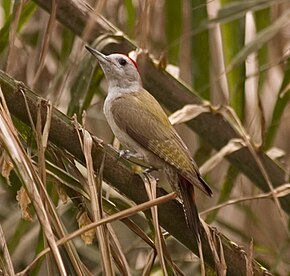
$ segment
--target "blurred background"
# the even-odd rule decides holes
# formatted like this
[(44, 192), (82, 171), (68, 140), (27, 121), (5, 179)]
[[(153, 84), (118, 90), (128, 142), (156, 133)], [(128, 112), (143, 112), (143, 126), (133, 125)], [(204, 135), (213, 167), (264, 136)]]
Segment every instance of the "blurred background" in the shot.
[[(289, 65), (290, 43), (290, 4), (288, 0), (251, 0), (245, 1), (223, 0), (166, 0), (111, 0), (107, 1), (78, 1), (81, 7), (88, 5), (94, 8), (96, 17), (100, 14), (105, 18), (104, 25), (111, 23), (120, 30), (119, 35), (126, 35), (136, 46), (147, 50), (157, 62), (175, 77), (180, 79), (197, 95), (215, 107), (228, 106), (232, 108), (254, 147), (268, 153), (285, 171), (285, 183), (289, 180), (290, 142), (290, 120), (289, 91), (290, 69)], [(84, 48), (83, 38), (57, 20), (53, 14), (45, 11), (41, 0), (29, 1), (0, 0), (0, 69), (12, 76), (15, 80), (22, 81), (40, 96), (50, 100), (53, 105), (69, 116), (76, 115), (80, 122), (85, 110), (85, 127), (107, 143), (113, 143), (114, 138), (102, 112), (102, 108), (106, 92), (106, 81), (90, 55)], [(263, 192), (235, 167), (224, 159), (215, 163), (213, 169), (206, 173), (205, 178), (214, 191), (214, 197), (210, 199), (198, 192), (197, 203), (202, 218), (248, 252), (252, 252), (254, 258), (276, 275), (290, 275), (290, 260), (289, 217), (279, 210), (272, 198), (264, 199), (255, 198)], [(2, 173), (0, 191), (0, 220), (15, 270), (19, 271), (27, 266), (43, 246), (42, 235), (33, 210), (29, 220), (22, 219), (16, 195), (22, 184), (12, 167), (7, 171), (5, 152), (2, 148)], [(112, 226), (129, 265), (132, 275), (142, 275), (152, 250), (140, 237), (132, 233), (129, 227), (115, 221)], [(199, 275), (199, 260), (187, 249), (168, 235), (166, 242), (172, 259), (186, 275)], [(77, 229), (77, 216), (78, 210), (69, 198), (63, 199), (60, 195), (61, 183), (48, 179), (48, 185), (54, 183), (59, 189), (49, 186), (49, 191), (68, 232)], [(217, 152), (185, 125), (175, 126), (200, 166)], [(101, 275), (100, 259), (97, 245), (85, 245), (81, 239), (77, 239), (75, 245), (81, 258), (93, 275)], [(104, 190), (120, 209), (132, 204), (105, 185)], [(144, 229), (148, 236), (153, 236), (144, 215), (136, 215), (133, 220)], [(245, 197), (253, 197), (252, 199), (225, 206), (215, 211), (205, 212), (210, 208), (233, 199), (239, 199)], [(148, 275), (163, 275), (157, 258)], [(48, 273), (43, 262), (39, 262), (31, 274)], [(21, 128), (16, 127), (21, 134)]]

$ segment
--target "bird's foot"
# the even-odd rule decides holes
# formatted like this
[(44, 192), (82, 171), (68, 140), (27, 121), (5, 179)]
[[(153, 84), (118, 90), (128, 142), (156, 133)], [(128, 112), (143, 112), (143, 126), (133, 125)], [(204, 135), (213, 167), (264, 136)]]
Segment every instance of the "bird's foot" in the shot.
[[(144, 161), (145, 163), (143, 156), (135, 152), (132, 152), (126, 149), (127, 150), (120, 150), (119, 153), (119, 158), (123, 158), (133, 163), (140, 164), (142, 166), (143, 162), (145, 165)], [(144, 166), (147, 167), (149, 166)]]
[[(148, 163), (145, 161), (144, 160), (143, 156), (142, 156), (137, 153), (133, 153), (126, 149), (127, 150), (120, 150), (119, 153), (119, 158), (123, 158), (129, 161), (133, 164), (134, 164), (134, 171), (138, 172), (139, 173), (149, 174), (153, 171), (157, 169), (151, 166), (148, 166)], [(138, 170), (137, 168), (138, 166)]]
[(147, 167), (149, 168), (144, 169), (144, 173), (150, 173), (155, 170), (156, 170), (156, 169), (152, 167)]
[(122, 158), (128, 159), (133, 156), (135, 155), (128, 150), (120, 150), (119, 153), (119, 157)]

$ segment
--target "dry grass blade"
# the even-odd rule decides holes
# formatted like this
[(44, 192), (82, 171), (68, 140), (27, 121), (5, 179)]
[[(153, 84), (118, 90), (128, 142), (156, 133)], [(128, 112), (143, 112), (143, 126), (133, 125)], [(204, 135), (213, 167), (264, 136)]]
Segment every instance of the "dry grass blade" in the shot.
[(275, 197), (283, 197), (288, 195), (289, 193), (290, 195), (290, 184), (287, 183), (278, 187), (272, 191), (267, 193), (263, 193), (259, 195), (255, 196), (252, 196), (244, 197), (236, 199), (228, 200), (228, 201), (221, 204), (217, 205), (202, 212), (200, 213), (203, 215), (207, 214), (208, 213), (225, 207), (231, 205), (246, 201), (259, 199), (270, 198), (274, 196), (275, 193)]
[[(280, 186), (275, 189), (274, 188), (274, 192), (276, 196), (277, 197), (283, 197), (288, 195), (289, 193), (290, 195), (290, 184), (288, 183), (286, 183)], [(272, 192), (271, 192), (267, 194), (272, 194)]]
[(46, 186), (46, 176), (45, 157), (45, 153), (49, 131), (50, 126), (51, 122), (51, 116), (52, 108), (48, 102), (47, 107), (47, 113), (43, 134), (42, 132), (42, 128), (43, 128), (42, 124), (41, 111), (41, 105), (42, 99), (40, 99), (38, 103), (37, 116), (36, 131), (35, 136), (36, 134), (36, 140), (38, 151), (38, 168), (41, 180), (44, 185), (45, 188)]
[[(222, 275), (226, 276), (227, 272), (227, 267), (224, 254), (223, 246), (220, 236), (217, 236), (220, 250), (220, 255), (219, 253), (220, 259), (220, 274), (218, 275)], [(252, 259), (250, 258), (249, 258), (250, 260)]]
[[(76, 1), (76, 3), (72, 3), (79, 7), (83, 6), (83, 8), (88, 9), (87, 12), (88, 19), (86, 22), (81, 34), (82, 39), (78, 45), (77, 44), (78, 49), (70, 67), (67, 72), (64, 81), (63, 88), (65, 87), (65, 83), (69, 80), (70, 76), (74, 74), (77, 70), (77, 68), (81, 62), (81, 60), (85, 43), (91, 35), (91, 34), (94, 30), (96, 20), (100, 19), (101, 22), (105, 24), (105, 21), (103, 21), (100, 15), (100, 13), (105, 2), (104, 0), (100, 1), (97, 1), (96, 4), (95, 9), (92, 9), (86, 2), (82, 2)], [(59, 99), (57, 100), (60, 100), (63, 91), (60, 91)]]
[[(52, 108), (48, 102), (48, 104), (42, 99), (39, 100), (38, 105), (38, 109), (37, 116), (38, 114), (37, 122), (37, 126), (35, 127), (32, 119), (26, 99), (24, 92), (23, 94), (26, 104), (26, 108), (28, 112), (32, 129), (34, 134), (36, 138), (38, 149), (38, 168), (37, 168), (40, 178), (36, 177), (36, 183), (40, 191), (43, 201), (44, 205), (46, 205), (46, 211), (49, 217), (50, 222), (52, 223), (56, 232), (59, 237), (63, 237), (66, 233), (52, 202), (45, 189), (44, 190), (44, 185), (46, 178), (46, 168), (45, 164), (44, 151), (47, 145), (48, 138), (50, 125), (51, 121), (51, 116)], [(84, 268), (82, 268), (80, 260), (76, 252), (73, 248), (72, 244), (65, 244), (66, 249), (71, 261), (72, 265), (77, 273), (81, 275)], [(46, 104), (47, 110), (45, 125), (43, 131), (43, 135), (41, 132), (41, 118), (39, 110), (42, 104)], [(22, 212), (25, 216), (25, 218), (29, 218), (29, 215), (26, 211), (26, 209), (21, 207)], [(34, 164), (33, 160), (29, 159), (29, 162), (31, 162), (31, 165)], [(22, 204), (24, 202), (18, 202)], [(5, 103), (3, 101), (3, 106)], [(6, 106), (6, 110), (8, 110)]]
[(52, 0), (51, 5), (51, 11), (45, 34), (44, 38), (43, 45), (40, 56), (40, 59), (37, 71), (35, 74), (32, 84), (32, 87), (34, 87), (39, 78), (40, 75), (44, 66), (46, 56), (48, 51), (50, 39), (53, 32), (54, 26), (56, 22), (56, 0)]
[[(88, 20), (83, 31), (82, 36), (83, 41), (85, 41), (90, 37), (91, 33), (93, 30), (94, 25), (95, 21), (94, 20), (94, 16), (99, 16), (102, 10), (105, 3), (105, 1), (103, 0), (99, 1), (97, 1), (95, 6), (93, 9), (90, 7), (91, 12)], [(80, 46), (83, 47), (83, 44)]]
[[(154, 243), (150, 237), (135, 223), (131, 220), (127, 218), (121, 220), (127, 227), (139, 237), (152, 248), (155, 255), (154, 256), (154, 260), (156, 256), (156, 248)], [(164, 244), (162, 245), (165, 250), (165, 257), (166, 261), (171, 263), (174, 268), (175, 272), (179, 275), (184, 275), (183, 273), (175, 263), (173, 263), (170, 257), (170, 254), (166, 254), (169, 252), (167, 252)], [(146, 274), (147, 268), (148, 270), (150, 266), (147, 262), (145, 269), (144, 267), (142, 276), (145, 272), (145, 275), (150, 275), (150, 273), (148, 272), (149, 274)], [(148, 258), (148, 263), (149, 261), (149, 256)]]
[(109, 230), (110, 240), (110, 244), (112, 249), (112, 253), (117, 266), (118, 266), (120, 273), (125, 276), (129, 276), (131, 275), (129, 265), (123, 252), (121, 246), (117, 237), (113, 229), (110, 224), (107, 224), (108, 232)]
[[(42, 128), (41, 107), (41, 99), (38, 100), (37, 109), (37, 116), (36, 129), (34, 126), (33, 128), (35, 136), (37, 146), (38, 164), (38, 171), (40, 179), (44, 187), (46, 187), (46, 178), (45, 157), (45, 148), (46, 147), (42, 146), (48, 142), (43, 142), (42, 132)], [(45, 207), (47, 213), (49, 209), (47, 205), (47, 201), (45, 200), (45, 196), (40, 188), (40, 195), (43, 201)], [(54, 265), (51, 263), (49, 258), (46, 259), (48, 270), (52, 273), (53, 271), (51, 267)], [(48, 117), (45, 123), (46, 125), (50, 125), (50, 120), (49, 116), (50, 112), (48, 112), (47, 115)], [(51, 110), (51, 108), (48, 104), (47, 108)], [(43, 241), (46, 243), (46, 240)]]
[(46, 167), (47, 173), (51, 179), (53, 179), (59, 183), (75, 191), (80, 195), (86, 199), (88, 200), (89, 198), (88, 193), (83, 189), (79, 186), (83, 183), (81, 181), (76, 179), (77, 178), (73, 176), (61, 168), (51, 162), (47, 160), (46, 161)]
[(245, 146), (245, 144), (243, 140), (241, 139), (231, 139), (229, 142), (214, 155), (209, 159), (200, 167), (200, 171), (202, 175), (205, 175), (206, 174), (219, 164), (224, 158), (225, 156), (230, 154), (236, 151)]
[[(157, 206), (155, 206), (151, 208), (151, 212), (155, 231), (155, 245), (159, 259), (160, 263), (163, 273), (167, 276), (168, 274), (164, 256), (163, 247), (164, 242), (161, 240), (163, 240), (163, 236), (161, 232), (161, 229), (159, 225), (158, 216), (158, 211)], [(151, 200), (156, 198), (156, 186), (157, 184), (156, 179), (149, 174), (142, 174), (144, 173), (140, 174), (140, 175), (144, 182), (145, 187), (149, 198)]]
[(269, 151), (268, 149), (266, 153), (271, 159), (276, 160), (285, 156), (285, 151), (281, 149), (276, 147), (273, 147), (269, 149)]
[(138, 32), (140, 32), (139, 45), (141, 49), (147, 49), (148, 39), (149, 38), (150, 24), (151, 20), (150, 19), (150, 14), (152, 11), (153, 1), (151, 0), (146, 0), (141, 2), (141, 10), (139, 26), (138, 25), (139, 29)]
[(199, 254), (201, 268), (200, 272), (201, 270), (201, 276), (206, 276), (205, 265), (203, 254), (202, 245), (200, 238), (200, 236), (197, 240), (197, 242)]
[[(105, 224), (112, 222), (116, 220), (120, 220), (133, 215), (141, 211), (143, 211), (153, 206), (161, 204), (174, 199), (176, 198), (176, 192), (175, 194), (174, 192), (158, 198), (141, 204), (119, 212), (108, 217), (102, 219), (98, 221), (85, 226), (82, 228), (77, 230), (63, 238), (57, 241), (57, 245), (59, 246), (66, 243), (71, 240), (77, 237), (90, 230)], [(36, 264), (38, 260), (44, 256), (49, 252), (50, 252), (50, 248), (46, 248), (36, 256), (36, 257), (29, 266), (19, 273), (17, 274), (20, 275), (27, 275), (27, 272)]]
[[(155, 248), (157, 252), (163, 272), (166, 276), (168, 274), (170, 275), (176, 273), (180, 273), (178, 274), (182, 275), (182, 273), (178, 267), (172, 262), (172, 260), (165, 243), (164, 237), (161, 230), (159, 223), (158, 216), (158, 211), (157, 207), (159, 206), (154, 206), (151, 210), (155, 232)], [(141, 178), (143, 179), (148, 196), (151, 200), (156, 198), (156, 187), (157, 183), (156, 179), (149, 174), (143, 175), (145, 174), (141, 174)]]
[[(88, 131), (83, 129), (83, 150), (86, 162), (88, 182), (88, 186), (90, 191), (91, 203), (93, 218), (95, 222), (99, 221), (103, 218), (102, 209), (98, 196), (96, 186), (94, 174), (93, 162), (91, 153), (92, 147), (92, 142), (93, 144), (92, 138)], [(103, 268), (106, 275), (115, 275), (113, 268), (112, 259), (112, 255), (110, 249), (109, 238), (109, 234), (106, 225), (96, 228), (96, 233), (100, 250)]]
[(174, 125), (184, 123), (188, 121), (193, 119), (198, 116), (202, 113), (211, 111), (209, 106), (208, 104), (202, 105), (190, 104), (192, 105), (185, 105), (182, 109), (178, 110), (170, 115), (169, 118), (170, 122)]
[(152, 269), (155, 261), (156, 256), (156, 252), (157, 251), (153, 250), (147, 255), (147, 261), (142, 273), (142, 276), (150, 276), (151, 274)]
[(0, 173), (6, 180), (8, 184), (9, 185), (10, 185), (10, 181), (9, 177), (11, 172), (13, 169), (13, 164), (9, 157), (9, 156), (5, 151), (1, 153), (0, 160)]
[(281, 29), (285, 27), (289, 24), (290, 12), (286, 10), (286, 12), (275, 21), (268, 27), (258, 33), (255, 38), (249, 43), (241, 50), (227, 67), (226, 69), (226, 73), (229, 73), (234, 68), (242, 62), (252, 53), (260, 49), (267, 42), (277, 34)]
[[(4, 235), (3, 230), (1, 224), (0, 226), (0, 241), (1, 251), (1, 255), (3, 254), (4, 259), (5, 263), (5, 267), (2, 272), (3, 273), (6, 275), (10, 275), (11, 276), (15, 275), (13, 264), (11, 258), (7, 245)], [(3, 265), (2, 263), (1, 265)]]
[(14, 56), (13, 53), (14, 42), (16, 37), (17, 29), (19, 22), (22, 9), (24, 4), (24, 0), (22, 0), (14, 2), (14, 7), (15, 9), (13, 13), (13, 20), (10, 28), (9, 35), (9, 47), (8, 51), (6, 67), (6, 71), (9, 72), (10, 70), (12, 57)]
[(54, 235), (49, 222), (48, 216), (46, 212), (42, 201), (37, 188), (36, 182), (41, 181), (36, 173), (30, 160), (22, 146), (20, 142), (13, 124), (9, 116), (7, 116), (8, 110), (5, 109), (5, 105), (1, 104), (5, 101), (2, 92), (0, 88), (1, 97), (0, 114), (0, 138), (3, 145), (10, 156), (12, 160), (22, 182), (25, 186), (29, 195), (41, 224), (45, 236), (51, 249), (61, 275), (66, 275), (65, 267), (62, 261), (61, 256), (54, 239)]
[(139, 237), (147, 244), (153, 249), (155, 250), (155, 246), (153, 241), (152, 240), (144, 231), (140, 226), (131, 220), (127, 218), (123, 219), (122, 218), (122, 222), (133, 232)]
[(290, 91), (290, 83), (281, 91), (280, 96), (280, 98), (283, 98), (284, 97), (286, 93), (290, 93), (289, 89)]
[(249, 251), (249, 255), (247, 259), (247, 257), (244, 258), (246, 258), (247, 272), (246, 271), (247, 275), (248, 276), (249, 276), (253, 275), (253, 269), (252, 262), (250, 260), (252, 259), (253, 255), (253, 239), (251, 239)]
[[(236, 125), (236, 127), (244, 141), (246, 145), (254, 159), (268, 186), (270, 191), (272, 192), (273, 198), (277, 208), (280, 215), (280, 218), (287, 234), (289, 238), (290, 237), (290, 233), (288, 230), (287, 222), (283, 214), (282, 208), (280, 203), (276, 195), (275, 196), (274, 188), (271, 182), (269, 175), (260, 159), (252, 145), (247, 134), (235, 112), (232, 108), (228, 107), (226, 107), (226, 109), (228, 113), (234, 121)], [(288, 17), (290, 14), (289, 12)]]
[[(41, 195), (46, 206), (48, 211), (50, 221), (53, 225), (58, 237), (64, 237), (66, 233), (64, 229), (63, 225), (55, 209), (53, 204), (44, 187), (46, 171), (45, 164), (44, 150), (46, 149), (51, 121), (52, 109), (49, 102), (47, 102), (42, 99), (38, 100), (37, 108), (37, 127), (34, 126), (34, 122), (31, 115), (27, 100), (25, 95), (21, 88), (20, 89), (22, 94), (25, 101), (26, 108), (31, 126), (33, 132), (36, 139), (38, 150), (38, 158), (39, 156), (38, 165), (38, 169), (41, 179), (37, 179), (38, 187), (40, 190)], [(85, 269), (72, 245), (68, 243), (69, 244), (65, 244), (66, 249), (69, 256), (73, 267), (78, 274), (82, 275), (82, 271)], [(43, 133), (41, 133), (41, 121), (40, 108), (43, 103), (47, 109), (45, 127), (44, 125)]]
[(22, 185), (21, 187), (17, 192), (16, 200), (17, 200), (21, 210), (21, 215), (22, 219), (26, 220), (27, 221), (33, 221), (33, 217), (28, 207), (31, 203), (31, 201), (24, 187)]
[[(81, 228), (92, 223), (92, 222), (87, 211), (80, 211), (77, 216), (76, 218), (78, 223), (79, 228)], [(84, 232), (81, 236), (81, 238), (86, 245), (90, 245), (92, 244), (95, 237), (95, 229), (91, 229), (91, 230)]]
[(45, 122), (42, 135), (42, 146), (45, 150), (47, 147), (47, 145), (49, 136), (49, 132), (51, 124), (52, 111), (53, 109), (49, 100), (46, 105), (47, 107), (46, 119)]
[[(217, 271), (217, 275), (222, 275), (220, 276), (226, 275), (227, 267), (226, 269), (226, 264), (224, 261), (224, 260), (223, 253), (221, 257), (220, 256), (218, 253), (216, 245), (216, 238), (218, 238), (220, 244), (220, 238), (214, 233), (216, 232), (211, 232), (207, 224), (202, 220), (201, 221), (201, 222), (206, 233), (208, 242), (211, 249), (215, 264), (215, 267)], [(222, 250), (222, 246), (221, 249), (219, 250)]]

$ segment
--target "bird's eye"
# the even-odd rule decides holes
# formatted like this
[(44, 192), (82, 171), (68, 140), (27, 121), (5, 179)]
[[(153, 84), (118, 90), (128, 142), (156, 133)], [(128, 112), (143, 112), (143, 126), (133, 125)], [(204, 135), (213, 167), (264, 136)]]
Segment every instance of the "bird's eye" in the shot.
[(125, 59), (121, 58), (122, 59), (118, 59), (120, 60), (118, 61), (121, 66), (125, 66), (127, 63), (127, 61)]

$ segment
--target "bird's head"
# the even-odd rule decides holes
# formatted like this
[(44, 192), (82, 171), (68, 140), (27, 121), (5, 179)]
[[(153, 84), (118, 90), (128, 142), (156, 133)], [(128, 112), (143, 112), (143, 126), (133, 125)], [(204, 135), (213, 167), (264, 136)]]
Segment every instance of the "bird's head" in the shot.
[(112, 54), (107, 56), (96, 50), (86, 45), (86, 48), (93, 56), (97, 58), (105, 74), (108, 81), (109, 87), (113, 87), (128, 88), (135, 86), (141, 85), (141, 79), (138, 70), (136, 62), (129, 57), (123, 54)]

